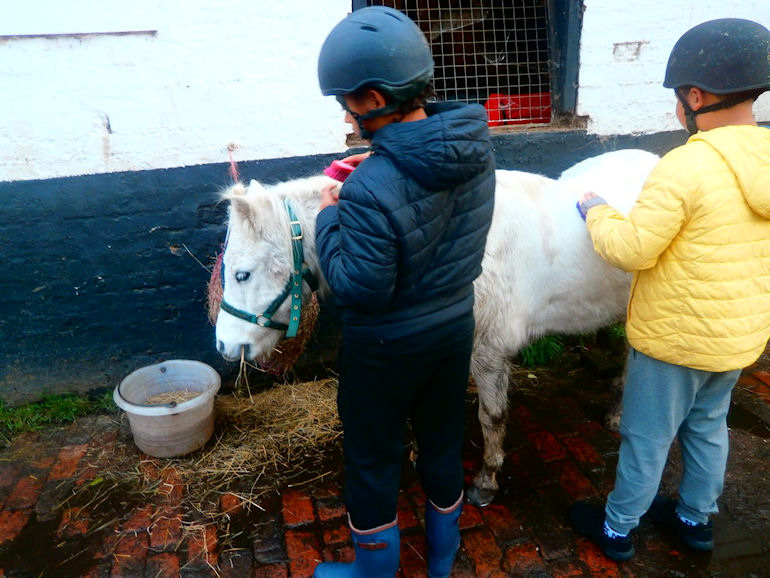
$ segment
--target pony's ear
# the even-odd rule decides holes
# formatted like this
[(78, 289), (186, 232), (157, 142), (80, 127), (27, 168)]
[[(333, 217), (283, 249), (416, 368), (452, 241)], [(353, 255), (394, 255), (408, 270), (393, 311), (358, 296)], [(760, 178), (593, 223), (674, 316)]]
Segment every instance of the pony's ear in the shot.
[(256, 217), (255, 211), (244, 195), (239, 196), (234, 196), (230, 197), (231, 209), (231, 221), (236, 220), (233, 218), (237, 215), (239, 220), (243, 222), (254, 224), (256, 221), (255, 217)]
[(255, 211), (247, 197), (248, 188), (244, 184), (239, 182), (227, 188), (222, 195), (222, 198), (230, 202), (230, 222), (237, 221), (251, 223), (253, 228), (256, 215)]
[(252, 179), (249, 184), (248, 188), (248, 192), (253, 193), (258, 193), (262, 192), (266, 190), (264, 186), (256, 180)]

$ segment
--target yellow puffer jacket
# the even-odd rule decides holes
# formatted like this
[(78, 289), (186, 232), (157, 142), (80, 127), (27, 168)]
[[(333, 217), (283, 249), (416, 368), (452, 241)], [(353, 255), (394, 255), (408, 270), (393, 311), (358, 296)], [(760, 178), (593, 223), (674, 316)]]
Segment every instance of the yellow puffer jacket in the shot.
[(715, 372), (744, 368), (754, 362), (763, 352), (770, 336), (770, 129), (750, 126), (730, 126), (697, 133), (687, 143), (665, 155), (651, 173), (637, 201), (627, 217), (605, 204), (589, 209), (586, 222), (596, 251), (612, 264), (633, 273), (626, 328), (629, 344), (646, 355), (669, 363)]

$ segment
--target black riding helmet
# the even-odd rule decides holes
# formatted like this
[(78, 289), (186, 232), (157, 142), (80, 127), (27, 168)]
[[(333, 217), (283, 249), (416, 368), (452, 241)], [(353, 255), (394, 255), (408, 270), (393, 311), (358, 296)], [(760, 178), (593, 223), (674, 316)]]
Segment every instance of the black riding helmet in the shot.
[(419, 27), (403, 13), (389, 7), (375, 6), (357, 10), (338, 23), (325, 40), (318, 61), (318, 77), (321, 90), (324, 95), (334, 95), (346, 109), (343, 97), (365, 87), (375, 88), (390, 97), (390, 104), (361, 116), (351, 112), (365, 136), (361, 121), (395, 112), (399, 104), (419, 95), (432, 79), (434, 64), (428, 43)]
[[(668, 61), (663, 87), (673, 88), (684, 108), (689, 132), (693, 134), (698, 131), (694, 121), (696, 115), (733, 106), (743, 101), (758, 96), (761, 92), (770, 89), (770, 31), (763, 26), (750, 20), (734, 18), (722, 18), (701, 23), (687, 31), (675, 44)], [(697, 87), (707, 92), (718, 95), (737, 95), (693, 112), (678, 89), (691, 86)]]

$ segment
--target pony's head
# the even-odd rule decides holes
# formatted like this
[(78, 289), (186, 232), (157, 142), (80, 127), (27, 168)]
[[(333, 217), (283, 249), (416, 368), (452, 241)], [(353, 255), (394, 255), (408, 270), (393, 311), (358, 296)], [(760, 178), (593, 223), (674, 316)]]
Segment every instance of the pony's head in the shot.
[(216, 318), (216, 338), (218, 351), (229, 361), (243, 357), (263, 364), (269, 360), (282, 337), (297, 330), (297, 319), (310, 311), (317, 280), (325, 290), (324, 279), (315, 279), (318, 269), (314, 238), (320, 186), (333, 180), (323, 177), (285, 183), (267, 188), (253, 180), (247, 187), (239, 183), (224, 191), (223, 199), (230, 202), (228, 236), (222, 260), (222, 292), (221, 307)]
[(230, 202), (228, 236), (222, 264), (223, 301), (232, 309), (256, 316), (254, 322), (245, 320), (223, 306), (217, 317), (216, 328), (217, 349), (228, 360), (240, 359), (242, 353), (246, 359), (262, 360), (267, 358), (286, 330), (270, 328), (268, 321), (288, 326), (291, 299), (285, 299), (270, 313), (271, 304), (283, 293), (292, 272), (292, 259), (289, 217), (280, 198), (271, 194), (259, 183), (253, 180), (247, 188), (241, 183), (231, 186), (222, 197)]

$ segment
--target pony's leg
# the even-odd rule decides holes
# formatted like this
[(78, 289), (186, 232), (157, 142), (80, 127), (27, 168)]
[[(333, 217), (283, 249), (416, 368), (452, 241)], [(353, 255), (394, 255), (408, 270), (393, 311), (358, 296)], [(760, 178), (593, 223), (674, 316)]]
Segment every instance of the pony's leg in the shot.
[[(619, 431), (622, 412), (622, 399), (624, 384), (626, 379), (627, 367), (627, 362), (626, 362), (621, 376), (614, 378), (611, 383), (611, 391), (614, 397), (613, 403), (605, 416), (604, 421), (605, 427), (611, 431)], [(626, 347), (626, 358), (628, 351), (628, 347)]]
[(466, 491), (469, 502), (477, 506), (485, 506), (492, 502), (498, 489), (496, 477), (502, 466), (504, 457), (503, 444), (506, 433), (506, 421), (508, 413), (508, 391), (510, 372), (510, 366), (507, 357), (481, 344), (477, 344), (471, 362), (471, 370), (477, 386), (479, 398), (479, 406), (478, 415), (484, 439), (484, 455), (482, 467), (474, 479), (473, 486)]

